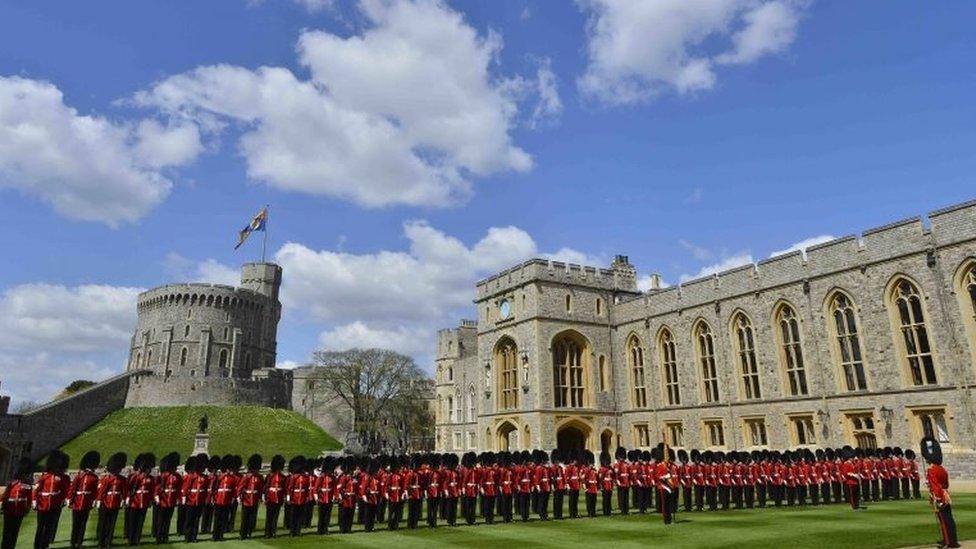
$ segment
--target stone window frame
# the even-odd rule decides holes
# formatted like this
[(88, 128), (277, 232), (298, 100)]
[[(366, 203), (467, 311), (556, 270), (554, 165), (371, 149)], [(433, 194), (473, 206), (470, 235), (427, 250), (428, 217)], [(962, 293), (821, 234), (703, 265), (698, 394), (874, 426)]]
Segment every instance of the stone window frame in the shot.
[(453, 395), (448, 395), (446, 400), (447, 410), (447, 423), (452, 424), (456, 423), (456, 419), (454, 403), (454, 399)]
[(647, 390), (647, 370), (645, 353), (643, 344), (639, 336), (632, 331), (627, 338), (626, 350), (627, 362), (631, 388), (630, 395), (630, 404), (633, 409), (644, 409), (648, 407)]
[[(940, 371), (931, 325), (931, 317), (926, 303), (928, 299), (920, 284), (914, 278), (901, 273), (892, 276), (885, 289), (884, 301), (889, 317), (891, 331), (895, 346), (896, 358), (900, 366), (904, 386), (908, 388), (938, 386), (939, 380), (943, 378)], [(899, 306), (900, 294), (906, 283), (913, 289), (919, 305), (903, 309)], [(918, 366), (919, 374), (917, 378), (914, 373), (913, 358), (921, 362)], [(906, 335), (917, 349), (914, 353), (908, 347)], [(924, 363), (927, 356), (930, 364)], [(931, 377), (928, 373), (929, 365), (931, 369)], [(916, 379), (920, 379), (921, 383), (916, 383)], [(927, 344), (927, 351), (923, 348)]]
[(496, 344), (493, 352), (497, 384), (496, 407), (498, 411), (519, 409), (519, 394), (518, 347), (513, 338), (507, 335), (501, 337)]
[(189, 350), (187, 346), (183, 346), (180, 351), (179, 360), (179, 364), (181, 367), (186, 366), (188, 359), (188, 354)]
[[(712, 417), (710, 418), (703, 418), (701, 421), (702, 437), (703, 447), (710, 449), (717, 449), (719, 450), (727, 448), (728, 442), (728, 438), (725, 429), (725, 422), (723, 418), (718, 418)], [(716, 438), (716, 434), (720, 444), (715, 444)]]
[(595, 301), (595, 313), (598, 318), (604, 316), (604, 312), (603, 301), (602, 297), (598, 296)]
[[(786, 426), (791, 446), (808, 447), (813, 447), (817, 445), (816, 416), (815, 412), (798, 412), (786, 414)], [(798, 425), (803, 425), (805, 432), (804, 437), (810, 437), (809, 440), (802, 441), (798, 429)]]
[(679, 420), (665, 420), (663, 434), (668, 445), (674, 448), (684, 448), (684, 435), (683, 422)]
[(680, 381), (677, 357), (677, 346), (673, 332), (666, 324), (660, 328), (656, 339), (657, 343), (659, 363), (661, 367), (661, 377), (662, 403), (666, 406), (681, 406)]
[(973, 292), (976, 287), (976, 257), (970, 257), (962, 261), (957, 269), (954, 279), (954, 286), (963, 322), (964, 330), (969, 347), (972, 365), (976, 366), (976, 296)]
[[(923, 437), (927, 435), (923, 422), (923, 417), (929, 417), (933, 423), (931, 425), (932, 431), (931, 435), (935, 437), (943, 447), (951, 447), (957, 439), (954, 427), (954, 418), (950, 413), (948, 406), (944, 405), (927, 405), (925, 406), (914, 406), (906, 407), (905, 412), (910, 424), (914, 443), (918, 445)], [(937, 418), (942, 417), (942, 429), (938, 430)]]
[[(826, 295), (824, 301), (824, 317), (829, 335), (829, 346), (836, 373), (836, 388), (841, 393), (866, 393), (873, 384), (865, 350), (866, 349), (860, 316), (860, 307), (857, 302), (849, 292), (841, 288), (832, 288)], [(854, 386), (858, 385), (857, 364), (860, 364), (860, 373), (864, 383), (864, 387), (851, 389), (847, 383), (848, 365), (851, 369)], [(842, 315), (845, 326), (845, 334), (840, 334), (837, 325), (837, 312), (848, 311)], [(837, 300), (842, 297), (848, 302), (845, 307), (836, 306)], [(845, 352), (841, 345), (846, 346), (849, 359), (845, 360)], [(856, 348), (850, 344), (852, 336), (857, 344)], [(849, 330), (851, 322), (853, 322), (855, 331)], [(860, 357), (854, 357), (855, 350)]]
[(477, 402), (474, 384), (470, 384), (467, 396), (467, 403), (466, 418), (468, 423), (474, 423), (477, 419)]
[[(588, 340), (580, 333), (571, 329), (560, 332), (552, 339), (551, 348), (551, 360), (553, 380), (553, 408), (585, 408), (590, 406), (590, 363), (591, 347)], [(564, 354), (566, 359), (564, 364), (558, 364), (560, 353)], [(578, 357), (574, 361), (573, 356)]]
[(810, 395), (810, 380), (808, 376), (807, 362), (804, 353), (804, 339), (802, 329), (802, 320), (796, 307), (786, 299), (780, 299), (773, 308), (771, 325), (776, 343), (780, 377), (784, 395), (791, 397), (803, 397)]
[(610, 379), (608, 375), (609, 367), (608, 367), (605, 355), (602, 354), (598, 356), (598, 374), (599, 388), (600, 392), (608, 392), (610, 385)]
[[(759, 415), (751, 415), (741, 417), (742, 429), (742, 435), (744, 447), (757, 449), (769, 447), (769, 431), (766, 422), (765, 416)], [(757, 435), (761, 438), (761, 443), (755, 443), (755, 439)]]
[(717, 404), (721, 402), (721, 395), (716, 356), (715, 335), (709, 323), (704, 318), (699, 318), (692, 324), (692, 337), (695, 342), (697, 376), (699, 380), (699, 397), (702, 403), (711, 404)]
[[(762, 399), (762, 383), (758, 358), (756, 328), (751, 318), (743, 309), (736, 309), (729, 318), (729, 335), (733, 352), (734, 371), (740, 398), (744, 401), (757, 401)], [(751, 347), (746, 348), (743, 344), (751, 342)], [(745, 324), (739, 323), (740, 319), (745, 320)]]
[(649, 423), (645, 422), (640, 423), (636, 423), (632, 425), (634, 448), (651, 448), (651, 431)]
[[(880, 436), (878, 426), (878, 420), (875, 416), (874, 409), (864, 409), (848, 410), (844, 411), (844, 417), (845, 437), (849, 445), (858, 448), (881, 448), (885, 446)], [(859, 441), (859, 436), (865, 437), (869, 435), (873, 437), (873, 445), (862, 446)], [(871, 420), (869, 425), (866, 420)]]

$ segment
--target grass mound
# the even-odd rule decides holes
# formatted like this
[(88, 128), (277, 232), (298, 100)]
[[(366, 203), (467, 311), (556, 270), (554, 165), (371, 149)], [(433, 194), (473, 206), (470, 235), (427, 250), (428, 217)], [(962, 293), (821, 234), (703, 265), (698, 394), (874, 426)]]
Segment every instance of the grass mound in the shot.
[(254, 406), (189, 406), (183, 407), (132, 408), (116, 411), (62, 447), (72, 458), (73, 466), (87, 450), (98, 450), (105, 460), (113, 452), (124, 451), (132, 458), (141, 452), (152, 452), (158, 457), (175, 450), (185, 457), (191, 452), (199, 421), (204, 414), (209, 418), (210, 454), (239, 454), (245, 458), (254, 452), (260, 453), (267, 461), (274, 453), (289, 456), (296, 454), (315, 455), (324, 450), (341, 449), (341, 444), (312, 422), (294, 411)]

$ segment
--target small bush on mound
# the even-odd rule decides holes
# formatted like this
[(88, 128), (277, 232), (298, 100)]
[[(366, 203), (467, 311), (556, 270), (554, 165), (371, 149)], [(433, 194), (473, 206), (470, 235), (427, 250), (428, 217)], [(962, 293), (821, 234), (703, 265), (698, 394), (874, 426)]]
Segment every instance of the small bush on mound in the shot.
[(276, 452), (288, 456), (296, 454), (315, 455), (324, 450), (335, 450), (341, 448), (341, 444), (314, 423), (294, 411), (253, 406), (192, 406), (186, 407), (133, 408), (116, 411), (62, 447), (72, 458), (72, 466), (88, 450), (99, 450), (104, 457), (121, 450), (131, 457), (144, 452), (152, 452), (158, 456), (176, 450), (183, 456), (188, 455), (192, 449), (200, 418), (205, 415), (209, 420), (210, 450), (211, 454), (238, 454), (245, 457), (255, 452), (262, 454), (268, 461)]

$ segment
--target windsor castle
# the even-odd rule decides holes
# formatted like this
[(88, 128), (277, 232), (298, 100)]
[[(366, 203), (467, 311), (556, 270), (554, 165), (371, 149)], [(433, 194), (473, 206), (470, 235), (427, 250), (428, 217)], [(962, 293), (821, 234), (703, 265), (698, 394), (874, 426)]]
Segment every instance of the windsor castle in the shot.
[(808, 446), (915, 447), (925, 434), (939, 438), (948, 457), (971, 478), (976, 474), (976, 430), (973, 399), (976, 357), (976, 201), (947, 208), (739, 268), (665, 288), (653, 277), (650, 291), (638, 292), (636, 272), (626, 256), (617, 256), (608, 269), (533, 259), (476, 283), (477, 318), (439, 332), (436, 357), (436, 448), (441, 451), (498, 450), (545, 448), (648, 448), (663, 440), (675, 447), (728, 450), (777, 449)]

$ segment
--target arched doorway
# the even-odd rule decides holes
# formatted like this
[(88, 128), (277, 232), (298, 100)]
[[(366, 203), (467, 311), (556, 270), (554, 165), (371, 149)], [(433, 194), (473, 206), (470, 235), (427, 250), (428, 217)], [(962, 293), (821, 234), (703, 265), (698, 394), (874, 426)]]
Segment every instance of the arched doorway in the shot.
[(613, 445), (613, 434), (609, 429), (602, 432), (600, 439), (601, 446), (600, 448), (601, 452), (605, 452), (610, 453)]
[(496, 432), (496, 442), (495, 446), (498, 451), (512, 451), (520, 449), (518, 441), (519, 432), (516, 426), (510, 422), (506, 421), (500, 425)]
[(572, 451), (586, 449), (589, 445), (589, 438), (591, 430), (589, 426), (581, 421), (577, 420), (570, 420), (557, 428), (556, 439), (557, 437), (557, 447), (561, 450), (568, 450)]

